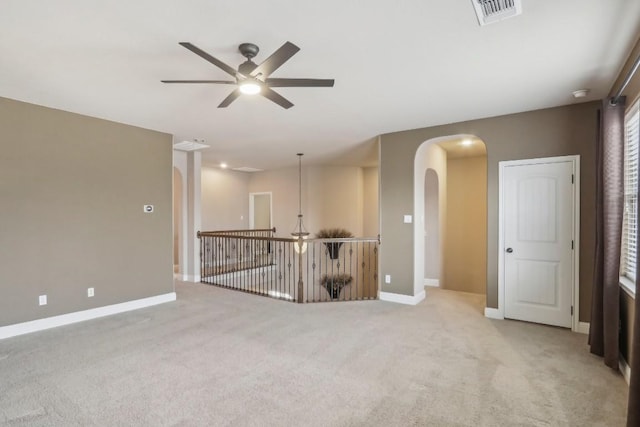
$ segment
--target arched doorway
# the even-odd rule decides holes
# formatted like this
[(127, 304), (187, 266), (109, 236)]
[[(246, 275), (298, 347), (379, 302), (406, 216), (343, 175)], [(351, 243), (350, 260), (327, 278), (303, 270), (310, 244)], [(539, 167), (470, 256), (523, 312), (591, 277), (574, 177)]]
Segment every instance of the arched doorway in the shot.
[(423, 293), (425, 285), (439, 286), (445, 289), (484, 294), (486, 290), (486, 201), (487, 175), (486, 146), (482, 140), (472, 135), (450, 135), (425, 141), (416, 151), (414, 165), (414, 296)]
[(428, 168), (425, 174), (424, 219), (424, 234), (425, 246), (424, 269), (424, 282), (425, 286), (439, 286), (440, 274), (441, 268), (440, 261), (442, 249), (440, 246), (440, 229), (441, 225), (440, 214), (440, 195), (438, 174), (434, 169)]

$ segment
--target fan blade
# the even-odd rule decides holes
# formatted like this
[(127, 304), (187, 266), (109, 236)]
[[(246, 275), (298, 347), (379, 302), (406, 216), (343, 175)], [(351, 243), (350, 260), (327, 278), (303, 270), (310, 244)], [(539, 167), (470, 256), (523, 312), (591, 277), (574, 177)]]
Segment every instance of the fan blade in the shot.
[(334, 87), (334, 79), (307, 79), (285, 78), (268, 78), (265, 82), (268, 86), (273, 87)]
[(233, 81), (210, 80), (209, 80), (161, 80), (161, 82), (166, 83), (185, 83), (206, 84), (237, 84), (237, 82)]
[(188, 42), (180, 42), (179, 44), (184, 47), (221, 69), (234, 77), (236, 77), (240, 74), (233, 68), (221, 61), (215, 58), (209, 54)]
[(253, 70), (250, 74), (253, 78), (261, 74), (265, 78), (267, 77), (288, 60), (301, 49), (292, 43), (288, 41)]
[(284, 108), (287, 109), (291, 108), (294, 104), (289, 101), (271, 89), (267, 87), (263, 87), (261, 91), (261, 95), (265, 97), (279, 105)]
[(240, 89), (238, 88), (237, 88), (226, 97), (218, 106), (218, 108), (225, 108), (227, 107), (241, 95)]

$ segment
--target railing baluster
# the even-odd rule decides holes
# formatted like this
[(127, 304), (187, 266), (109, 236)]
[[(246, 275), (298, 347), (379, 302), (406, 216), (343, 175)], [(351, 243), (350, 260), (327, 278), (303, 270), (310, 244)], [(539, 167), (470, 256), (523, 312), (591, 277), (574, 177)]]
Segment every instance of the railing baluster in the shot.
[(199, 232), (200, 246), (200, 270), (202, 282), (226, 288), (298, 302), (317, 302), (377, 299), (378, 287), (378, 277), (377, 258), (379, 239), (364, 238), (328, 239), (305, 239), (306, 253), (296, 251), (297, 239), (274, 237), (275, 229), (259, 230), (237, 230), (206, 232)]

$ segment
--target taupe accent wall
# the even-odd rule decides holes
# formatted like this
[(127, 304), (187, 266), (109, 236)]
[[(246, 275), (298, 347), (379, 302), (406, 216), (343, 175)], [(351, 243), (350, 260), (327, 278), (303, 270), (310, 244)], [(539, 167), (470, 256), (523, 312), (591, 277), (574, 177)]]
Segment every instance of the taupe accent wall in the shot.
[(633, 298), (622, 289), (620, 291), (620, 320), (621, 318), (619, 344), (621, 354), (627, 363), (631, 362), (632, 353), (633, 329), (635, 310), (635, 302)]
[(388, 285), (382, 284), (383, 291), (413, 296), (413, 257), (409, 255), (413, 249), (413, 224), (402, 223), (403, 215), (413, 213), (414, 158), (416, 151), (421, 144), (429, 139), (451, 135), (468, 134), (475, 135), (486, 143), (488, 167), (487, 172), (487, 307), (497, 307), (498, 295), (498, 161), (569, 155), (581, 155), (580, 314), (580, 321), (589, 320), (592, 280), (592, 264), (594, 252), (594, 218), (595, 202), (594, 195), (595, 181), (594, 172), (598, 101), (573, 105), (393, 133), (381, 135), (380, 181), (381, 185), (381, 225), (382, 243), (380, 253), (380, 275), (390, 274), (394, 281)]
[[(0, 326), (4, 326), (173, 292), (172, 248), (172, 139), (170, 135), (7, 99), (0, 97), (0, 129), (2, 133), (2, 146), (0, 152)], [(153, 204), (156, 210), (151, 215), (143, 212), (143, 204)], [(47, 306), (38, 306), (38, 296), (47, 294)], [(87, 287), (95, 287), (95, 297), (87, 298)]]

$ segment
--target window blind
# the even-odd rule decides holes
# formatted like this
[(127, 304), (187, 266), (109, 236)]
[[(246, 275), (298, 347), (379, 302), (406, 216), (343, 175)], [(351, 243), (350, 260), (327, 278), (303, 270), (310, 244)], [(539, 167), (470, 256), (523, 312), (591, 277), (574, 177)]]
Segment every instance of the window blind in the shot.
[(624, 210), (622, 231), (621, 254), (621, 275), (635, 282), (636, 273), (637, 251), (637, 233), (638, 227), (637, 220), (638, 198), (638, 185), (640, 122), (640, 112), (639, 107), (640, 103), (637, 101), (625, 117), (624, 174)]

